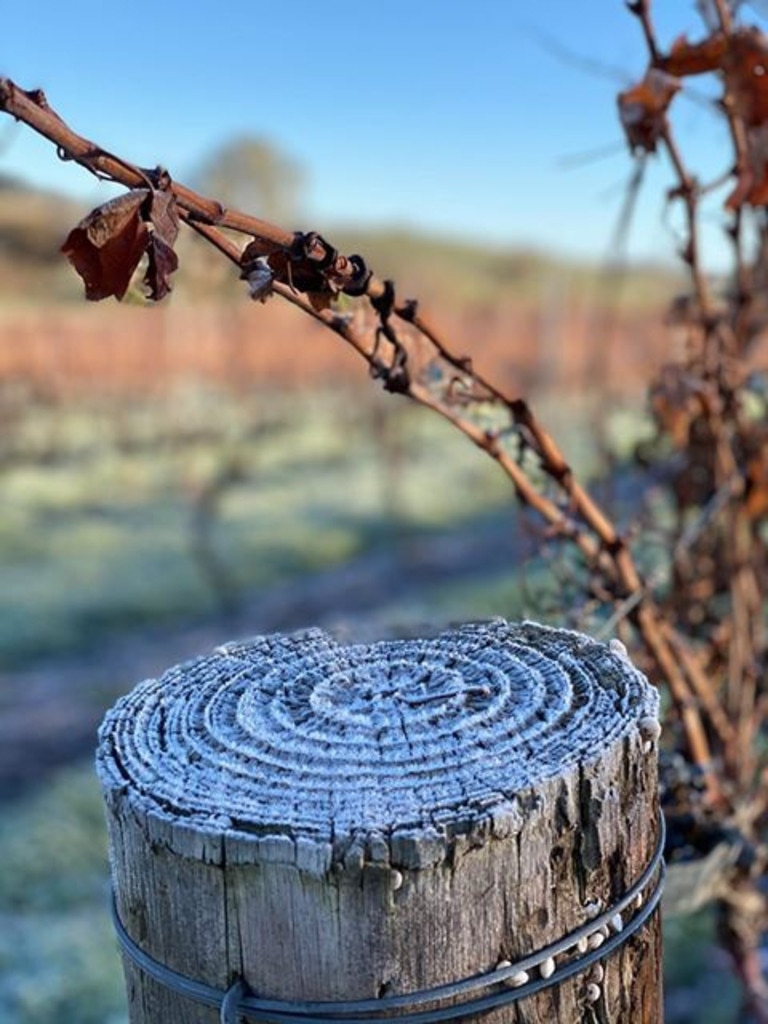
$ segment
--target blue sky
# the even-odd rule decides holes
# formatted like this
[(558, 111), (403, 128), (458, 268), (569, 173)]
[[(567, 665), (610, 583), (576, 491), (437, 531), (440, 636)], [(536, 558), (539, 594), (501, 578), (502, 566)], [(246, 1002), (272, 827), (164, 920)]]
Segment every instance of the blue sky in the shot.
[[(0, 70), (26, 88), (43, 87), (52, 105), (76, 130), (109, 149), (144, 165), (164, 164), (182, 181), (215, 147), (238, 134), (265, 136), (307, 169), (305, 224), (287, 226), (324, 229), (339, 222), (389, 222), (509, 245), (532, 245), (601, 260), (606, 257), (631, 168), (616, 119), (615, 92), (642, 72), (645, 55), (639, 28), (621, 0), (552, 0), (542, 4), (487, 0), (459, 4), (394, 0), (374, 5), (361, 0), (197, 3), (172, 0), (136, 8), (110, 3), (40, 1), (33, 5), (8, 4), (4, 11)], [(85, 172), (57, 161), (51, 146), (9, 122), (0, 124), (0, 169), (97, 201), (106, 194)], [(627, 249), (634, 258), (674, 258), (674, 219), (662, 214), (667, 167), (658, 159), (648, 174)], [(702, 104), (683, 99), (677, 107), (680, 136), (694, 162), (709, 174), (722, 171), (729, 161), (726, 133)], [(679, 33), (702, 34), (693, 0), (657, 0), (659, 35), (667, 44)], [(604, 75), (556, 57), (543, 37), (606, 68)], [(615, 143), (614, 151), (599, 160), (568, 167), (569, 159)], [(716, 261), (719, 231), (713, 210), (708, 251)]]

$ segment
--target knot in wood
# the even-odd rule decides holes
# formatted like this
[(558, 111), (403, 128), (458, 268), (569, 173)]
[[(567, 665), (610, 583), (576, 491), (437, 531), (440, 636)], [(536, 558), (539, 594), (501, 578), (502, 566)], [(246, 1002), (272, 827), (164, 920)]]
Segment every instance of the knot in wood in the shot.
[(609, 647), (572, 632), (499, 620), (463, 626), (431, 638), (344, 645), (320, 630), (265, 636), (230, 644), (137, 686), (109, 711), (100, 730), (98, 769), (105, 788), (127, 792), (140, 813), (178, 821), (199, 831), (247, 838), (272, 837), (271, 856), (295, 860), (295, 850), (310, 843), (349, 858), (352, 847), (366, 860), (377, 860), (377, 849), (396, 849), (398, 837), (428, 837), (438, 861), (456, 835), (486, 828), (515, 830), (526, 792), (595, 759), (657, 712), (657, 694), (638, 671)]

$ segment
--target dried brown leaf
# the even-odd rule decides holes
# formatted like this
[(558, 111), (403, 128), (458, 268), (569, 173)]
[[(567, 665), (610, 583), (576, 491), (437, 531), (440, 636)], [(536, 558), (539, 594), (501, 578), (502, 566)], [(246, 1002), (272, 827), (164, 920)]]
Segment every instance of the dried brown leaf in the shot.
[(619, 94), (617, 98), (621, 123), (632, 151), (655, 152), (657, 143), (666, 128), (666, 113), (672, 100), (682, 85), (675, 77), (652, 67), (640, 82)]
[(72, 230), (62, 246), (62, 250), (83, 280), (87, 299), (94, 301), (111, 296), (121, 299), (127, 290), (134, 272), (146, 248), (149, 232), (141, 214), (141, 208), (148, 195), (148, 190), (134, 190), (95, 209)]
[(172, 192), (164, 190), (156, 190), (152, 192), (149, 216), (155, 231), (169, 247), (173, 247), (177, 238), (179, 230), (179, 218), (175, 198)]
[(748, 127), (755, 128), (768, 123), (768, 36), (756, 29), (746, 29), (733, 34), (730, 39), (727, 57), (723, 64), (723, 68), (736, 113), (744, 120)]
[(149, 291), (149, 297), (156, 301), (161, 299), (171, 291), (170, 275), (178, 268), (178, 258), (173, 248), (164, 241), (157, 232), (152, 232), (147, 241), (146, 250), (148, 257), (148, 264), (144, 278), (144, 282)]
[[(684, 37), (679, 38), (659, 64), (663, 71), (678, 77), (719, 71), (725, 81), (727, 101), (731, 114), (741, 120), (746, 128), (748, 166), (739, 166), (737, 184), (725, 202), (726, 209), (737, 210), (745, 205), (762, 206), (768, 204), (768, 162), (764, 137), (760, 130), (768, 125), (768, 36), (757, 28), (743, 28), (726, 35), (719, 31), (698, 43), (692, 44)], [(643, 146), (643, 140), (638, 138), (636, 145)]]
[(721, 33), (716, 33), (697, 43), (689, 43), (684, 35), (679, 37), (673, 44), (669, 54), (661, 58), (659, 65), (660, 69), (668, 74), (678, 78), (711, 72), (721, 69), (728, 47), (728, 39)]
[(174, 196), (170, 191), (156, 190), (152, 192), (149, 214), (152, 230), (147, 240), (146, 248), (148, 263), (144, 281), (149, 290), (149, 297), (156, 301), (161, 299), (171, 291), (170, 275), (178, 268), (178, 258), (173, 247), (179, 232), (179, 221)]

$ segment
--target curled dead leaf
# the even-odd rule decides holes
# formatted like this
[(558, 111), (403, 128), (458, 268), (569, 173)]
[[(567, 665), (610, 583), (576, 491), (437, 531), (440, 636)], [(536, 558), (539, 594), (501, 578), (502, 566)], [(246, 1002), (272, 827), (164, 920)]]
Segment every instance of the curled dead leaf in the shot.
[(178, 267), (178, 258), (173, 248), (156, 232), (152, 232), (148, 239), (146, 249), (148, 257), (147, 269), (144, 278), (144, 283), (148, 289), (149, 297), (156, 302), (161, 299), (171, 291), (170, 276)]
[(728, 47), (727, 37), (721, 33), (716, 33), (697, 43), (690, 43), (684, 35), (677, 38), (673, 44), (669, 53), (661, 58), (659, 62), (660, 69), (670, 75), (679, 78), (712, 72), (721, 69)]
[(178, 258), (173, 247), (179, 232), (179, 221), (174, 197), (171, 191), (157, 190), (152, 192), (149, 213), (149, 218), (152, 228), (146, 247), (148, 258), (147, 270), (144, 279), (151, 299), (156, 301), (161, 299), (171, 291), (170, 275), (178, 268)]
[[(699, 43), (691, 43), (683, 36), (676, 40), (668, 54), (661, 58), (658, 66), (664, 72), (677, 78), (713, 72), (721, 73), (725, 83), (724, 101), (731, 114), (742, 122), (746, 130), (746, 152), (739, 168), (736, 184), (725, 203), (726, 209), (737, 210), (745, 205), (760, 206), (768, 205), (768, 148), (764, 129), (768, 128), (768, 36), (756, 27), (741, 28), (727, 35), (717, 31)], [(650, 112), (645, 123), (641, 115), (637, 115), (640, 122), (635, 146), (648, 148), (641, 132), (652, 137)], [(638, 102), (649, 112), (649, 104), (641, 98)]]
[(673, 76), (655, 68), (650, 68), (640, 82), (619, 94), (617, 99), (620, 119), (630, 147), (632, 151), (655, 152), (657, 144), (666, 127), (666, 113), (674, 97), (681, 87), (681, 83)]
[(756, 29), (745, 29), (735, 33), (730, 37), (728, 50), (722, 65), (735, 113), (742, 118), (747, 126), (751, 128), (759, 127), (768, 123), (768, 36)]
[(154, 190), (151, 195), (151, 203), (149, 211), (149, 218), (156, 234), (160, 236), (166, 244), (172, 247), (177, 239), (179, 230), (179, 219), (175, 197), (171, 191), (161, 190)]
[(83, 280), (87, 299), (95, 301), (111, 296), (122, 299), (129, 286), (133, 274), (147, 246), (149, 230), (141, 214), (141, 208), (148, 195), (148, 190), (134, 190), (96, 208), (71, 231), (61, 248)]
[(85, 283), (86, 299), (94, 301), (113, 296), (119, 300), (123, 298), (139, 263), (145, 252), (149, 258), (144, 281), (153, 300), (159, 300), (171, 290), (170, 275), (177, 267), (179, 261), (173, 248), (178, 234), (179, 225), (174, 196), (170, 191), (135, 189), (96, 208), (72, 230), (62, 246), (62, 250)]

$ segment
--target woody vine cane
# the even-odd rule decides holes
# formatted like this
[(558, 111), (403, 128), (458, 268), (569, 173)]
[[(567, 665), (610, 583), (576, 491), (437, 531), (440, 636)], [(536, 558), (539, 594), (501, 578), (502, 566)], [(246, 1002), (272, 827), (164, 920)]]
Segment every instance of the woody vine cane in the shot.
[[(341, 256), (317, 233), (295, 234), (220, 204), (174, 181), (166, 170), (138, 168), (73, 132), (39, 90), (26, 92), (7, 79), (0, 80), (0, 107), (54, 142), (61, 157), (78, 162), (96, 176), (126, 186), (130, 193), (98, 208), (72, 232), (63, 247), (86, 282), (86, 296), (93, 299), (123, 295), (144, 252), (149, 258), (145, 280), (151, 298), (162, 298), (170, 288), (169, 276), (178, 263), (172, 249), (179, 223), (187, 225), (209, 241), (251, 280), (260, 299), (271, 293), (285, 299), (339, 335), (364, 358), (385, 389), (403, 394), (444, 417), (499, 463), (511, 481), (519, 499), (542, 518), (551, 534), (573, 543), (616, 601), (637, 597), (628, 617), (636, 624), (670, 688), (684, 726), (691, 755), (705, 774), (712, 801), (721, 799), (699, 706), (716, 703), (705, 678), (697, 672), (692, 658), (681, 666), (678, 651), (686, 649), (682, 637), (669, 638), (623, 536), (575, 477), (562, 452), (524, 399), (509, 399), (475, 370), (470, 359), (453, 354), (414, 300), (399, 301), (393, 283), (369, 274), (362, 258)], [(360, 316), (334, 309), (333, 298), (350, 293), (368, 301), (375, 315), (370, 326)], [(552, 484), (552, 493), (536, 486), (522, 461), (531, 452)], [(240, 232), (250, 240), (242, 250), (221, 229)]]
[[(746, 5), (717, 0), (699, 7), (706, 25), (701, 39), (678, 37), (667, 50), (659, 39), (648, 0), (629, 4), (642, 30), (649, 56), (644, 78), (619, 96), (619, 110), (630, 148), (641, 160), (658, 153), (666, 156), (673, 178), (667, 201), (683, 210), (684, 228), (679, 254), (689, 272), (691, 292), (679, 299), (675, 316), (686, 341), (683, 356), (666, 366), (651, 387), (651, 399), (660, 434), (675, 449), (678, 465), (670, 481), (681, 527), (663, 605), (666, 619), (687, 635), (717, 696), (717, 708), (707, 709), (707, 728), (712, 736), (730, 806), (727, 822), (736, 864), (715, 886), (721, 943), (731, 952), (746, 993), (743, 1015), (768, 1021), (768, 992), (760, 965), (759, 946), (768, 922), (765, 895), (758, 882), (768, 863), (766, 840), (766, 764), (764, 746), (768, 644), (765, 613), (768, 590), (765, 533), (768, 504), (768, 412), (763, 369), (753, 356), (764, 332), (764, 298), (768, 250), (768, 163), (764, 137), (768, 128), (768, 39), (763, 31), (739, 18), (750, 15)], [(713, 115), (725, 125), (731, 147), (723, 153), (722, 175), (700, 180), (687, 164), (670, 116), (683, 100), (689, 79), (703, 76), (714, 85)], [(730, 275), (721, 283), (706, 272), (700, 226), (717, 203), (731, 254)], [(722, 826), (716, 818), (705, 825), (714, 837)]]

